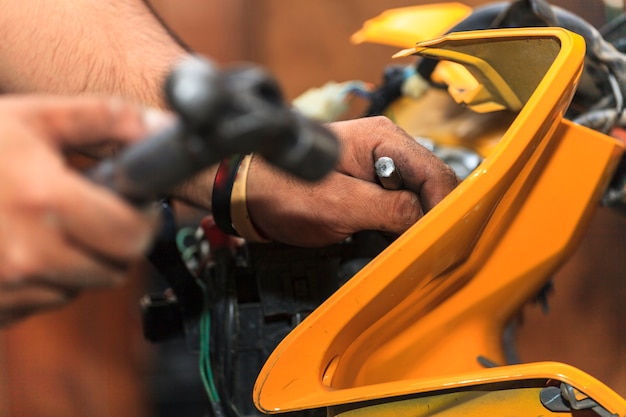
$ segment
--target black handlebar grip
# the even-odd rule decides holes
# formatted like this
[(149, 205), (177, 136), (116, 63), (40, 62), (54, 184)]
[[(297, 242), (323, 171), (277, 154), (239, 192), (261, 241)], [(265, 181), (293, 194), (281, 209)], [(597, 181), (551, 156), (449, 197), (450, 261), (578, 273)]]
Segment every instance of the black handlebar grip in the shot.
[(191, 135), (178, 123), (126, 149), (114, 158), (106, 159), (86, 174), (89, 178), (117, 193), (132, 203), (140, 205), (148, 202), (167, 192), (173, 187), (203, 169), (218, 162), (219, 154), (212, 149), (207, 141)]
[(106, 160), (88, 173), (89, 177), (136, 204), (146, 203), (167, 193), (172, 187), (231, 154), (257, 152), (271, 163), (300, 178), (311, 181), (319, 180), (333, 169), (339, 158), (339, 144), (334, 135), (322, 125), (294, 112), (283, 103), (278, 85), (272, 77), (256, 67), (220, 72), (207, 60), (195, 57), (181, 63), (168, 77), (164, 91), (178, 118), (176, 124), (128, 148), (114, 158)]
[(283, 151), (276, 151), (270, 154), (263, 154), (269, 162), (286, 171), (302, 179), (309, 181), (317, 181), (333, 170), (339, 160), (340, 148), (337, 138), (324, 126), (297, 113), (292, 113), (297, 127), (294, 132), (296, 136), (289, 147), (285, 147)]

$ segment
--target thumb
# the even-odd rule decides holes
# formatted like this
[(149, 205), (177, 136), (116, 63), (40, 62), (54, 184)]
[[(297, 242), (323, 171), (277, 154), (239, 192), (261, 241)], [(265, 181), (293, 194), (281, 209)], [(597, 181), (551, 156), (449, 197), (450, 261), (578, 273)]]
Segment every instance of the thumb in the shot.
[(375, 230), (397, 234), (401, 234), (409, 228), (423, 216), (424, 212), (418, 195), (408, 190), (387, 190), (375, 184), (358, 180), (350, 194), (355, 197), (350, 198), (350, 210), (338, 211), (337, 221), (350, 229), (351, 233), (363, 230)]
[(18, 112), (18, 116), (26, 118), (40, 131), (42, 135), (58, 146), (81, 146), (101, 143), (106, 141), (125, 142), (131, 142), (142, 138), (150, 133), (163, 129), (174, 121), (173, 115), (159, 110), (144, 107), (115, 98), (85, 97), (28, 96), (21, 98), (17, 98), (13, 104), (13, 110)]

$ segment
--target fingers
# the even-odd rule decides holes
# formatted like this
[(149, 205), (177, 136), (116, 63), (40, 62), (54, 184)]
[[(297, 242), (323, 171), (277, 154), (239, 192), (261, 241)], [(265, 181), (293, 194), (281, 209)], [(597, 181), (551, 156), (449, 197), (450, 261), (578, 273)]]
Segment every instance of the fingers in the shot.
[(43, 286), (38, 285), (18, 288), (0, 288), (0, 327), (22, 319), (35, 313), (60, 307), (74, 298), (76, 293), (59, 287)]
[(377, 182), (375, 175), (374, 162), (381, 157), (389, 157), (393, 159), (397, 169), (401, 172), (405, 187), (419, 195), (422, 206), (425, 212), (429, 211), (451, 191), (455, 188), (459, 181), (454, 171), (400, 128), (384, 117), (373, 117), (331, 124), (331, 129), (341, 138), (344, 149), (338, 170), (346, 174), (372, 182)]
[(112, 261), (71, 242), (61, 230), (59, 224), (53, 219), (32, 217), (4, 228), (11, 237), (10, 244), (3, 245), (0, 255), (0, 287), (4, 289), (11, 288), (17, 289), (42, 284), (74, 291), (91, 288), (112, 287), (124, 282), (128, 262)]
[(389, 191), (376, 184), (347, 176), (340, 176), (327, 187), (320, 187), (320, 194), (331, 192), (336, 198), (335, 203), (337, 207), (337, 211), (327, 210), (328, 216), (325, 220), (329, 228), (346, 237), (354, 232), (362, 230), (375, 230), (399, 234), (405, 231), (424, 215), (420, 200), (416, 194), (408, 190), (400, 191)]
[(117, 263), (102, 259), (98, 256), (69, 245), (64, 245), (53, 251), (44, 252), (37, 271), (31, 272), (27, 280), (33, 283), (55, 286), (70, 291), (115, 287), (121, 285), (125, 280), (129, 265)]
[[(156, 223), (156, 216), (147, 216), (111, 195), (109, 191), (92, 184), (75, 172), (61, 167), (61, 172), (52, 173), (49, 186), (56, 195), (44, 197), (43, 205), (55, 216), (61, 230), (75, 245), (81, 246), (108, 261), (124, 263), (143, 254), (151, 240)], [(79, 145), (111, 139), (131, 140), (142, 137), (153, 129), (170, 122), (170, 116), (116, 99), (86, 97), (76, 98), (37, 97), (17, 100), (16, 110), (20, 117), (31, 119), (41, 138), (65, 145)]]
[(2, 246), (0, 253), (0, 326), (4, 325), (40, 311), (60, 307), (69, 301), (81, 290), (116, 286), (124, 281), (126, 274), (124, 267), (103, 260), (68, 243), (64, 235), (57, 233), (47, 219), (38, 220), (30, 218), (23, 221), (0, 225), (3, 241), (9, 243)]
[(145, 253), (151, 243), (157, 228), (158, 219), (156, 211), (139, 211), (112, 195), (108, 190), (95, 186), (79, 175), (70, 172), (62, 178), (58, 189), (59, 194), (55, 213), (57, 225), (73, 244), (80, 246), (100, 257), (114, 262), (127, 263), (139, 257)]
[(460, 181), (452, 169), (428, 150), (416, 142), (406, 142), (403, 151), (399, 152), (399, 148), (388, 142), (381, 143), (374, 151), (374, 160), (384, 156), (392, 157), (397, 168), (401, 174), (405, 188), (418, 194), (424, 211), (428, 212), (455, 188)]
[(336, 172), (332, 173), (319, 183), (312, 184), (297, 180), (268, 166), (258, 158), (254, 158), (247, 188), (249, 213), (254, 224), (263, 234), (273, 240), (299, 246), (321, 246), (341, 241), (359, 230), (377, 230), (400, 234), (417, 221), (423, 214), (420, 202), (416, 194), (409, 191), (388, 191), (374, 183)]
[(100, 142), (111, 139), (128, 141), (141, 138), (167, 118), (117, 100), (86, 98), (59, 98), (34, 97), (8, 98), (0, 102), (1, 133), (5, 160), (0, 169), (5, 182), (0, 192), (0, 322), (12, 321), (42, 309), (52, 308), (65, 303), (76, 293), (85, 289), (116, 286), (125, 280), (127, 267), (145, 252), (156, 228), (156, 217), (136, 210), (103, 188), (93, 184), (63, 163), (59, 148)]
[[(451, 168), (383, 116), (334, 123), (329, 126), (342, 141), (343, 153), (337, 169), (318, 184), (306, 184), (279, 172), (254, 158), (248, 180), (248, 209), (253, 222), (264, 235), (284, 243), (309, 246), (317, 246), (337, 242), (360, 230), (376, 230), (400, 234), (404, 232), (455, 188), (459, 180)], [(402, 175), (405, 189), (392, 191), (384, 189), (376, 178), (375, 161), (384, 156), (392, 158)]]
[(30, 97), (26, 96), (13, 98), (2, 103), (3, 106), (11, 105), (11, 111), (16, 113), (20, 117), (28, 119), (32, 126), (37, 128), (42, 137), (49, 138), (58, 145), (81, 146), (88, 144), (98, 143), (108, 140), (127, 142), (141, 138), (149, 133), (163, 128), (173, 122), (173, 115), (153, 109), (148, 109), (116, 98), (80, 97), (48, 97), (44, 96)]

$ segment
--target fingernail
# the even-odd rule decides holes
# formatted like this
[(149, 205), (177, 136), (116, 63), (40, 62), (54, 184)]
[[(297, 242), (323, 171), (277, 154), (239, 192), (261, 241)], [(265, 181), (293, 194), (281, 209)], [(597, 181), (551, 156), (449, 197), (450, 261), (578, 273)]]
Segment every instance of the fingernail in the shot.
[(149, 132), (156, 132), (164, 129), (174, 124), (175, 120), (174, 114), (153, 108), (146, 108), (143, 112), (143, 121), (144, 125)]

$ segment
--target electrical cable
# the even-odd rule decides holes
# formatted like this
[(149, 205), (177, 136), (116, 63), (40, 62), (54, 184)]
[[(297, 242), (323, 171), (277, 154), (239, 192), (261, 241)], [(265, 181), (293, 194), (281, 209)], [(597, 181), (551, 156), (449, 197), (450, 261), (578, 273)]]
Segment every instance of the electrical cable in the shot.
[(199, 237), (195, 229), (191, 227), (185, 227), (180, 229), (176, 235), (176, 244), (178, 249), (185, 264), (192, 274), (196, 277), (196, 281), (202, 292), (202, 308), (199, 323), (199, 360), (198, 364), (200, 376), (210, 404), (215, 416), (219, 417), (223, 414), (220, 403), (220, 398), (216, 386), (212, 368), (211, 357), (211, 316), (209, 292), (205, 283), (199, 278), (197, 273), (201, 262), (201, 253)]
[(211, 320), (209, 295), (205, 284), (200, 279), (197, 284), (202, 288), (203, 296), (203, 309), (199, 324), (200, 338), (199, 366), (201, 378), (210, 401), (213, 407), (219, 404), (220, 400), (215, 383), (211, 363), (210, 337), (211, 333)]

